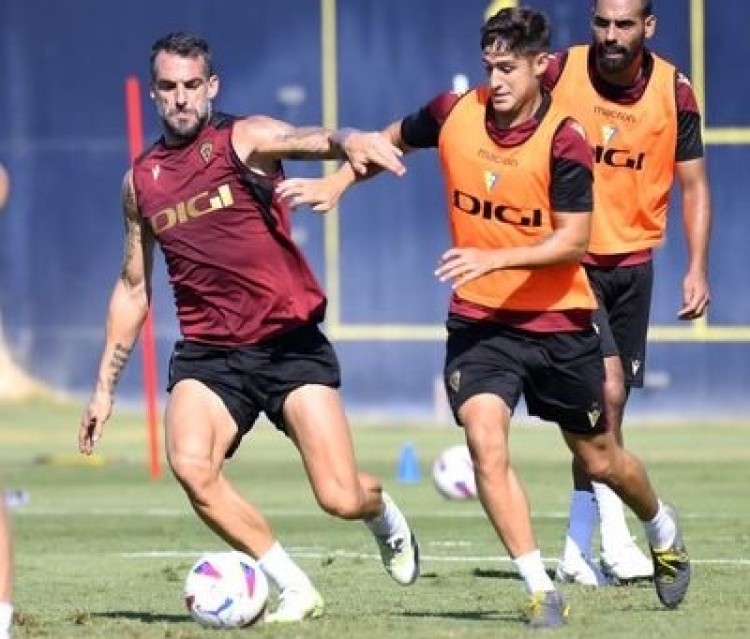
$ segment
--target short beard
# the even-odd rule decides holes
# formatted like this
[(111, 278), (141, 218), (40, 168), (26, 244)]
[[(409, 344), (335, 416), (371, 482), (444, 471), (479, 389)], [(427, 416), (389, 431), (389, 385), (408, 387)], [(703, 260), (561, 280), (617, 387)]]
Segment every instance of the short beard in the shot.
[(162, 120), (164, 128), (168, 133), (170, 138), (183, 142), (188, 142), (195, 138), (200, 130), (201, 130), (208, 120), (207, 116), (199, 118), (195, 125), (187, 129), (179, 129), (172, 126), (166, 119)]
[(609, 74), (615, 74), (623, 72), (629, 68), (637, 57), (641, 48), (637, 47), (629, 50), (622, 50), (623, 56), (618, 59), (611, 59), (606, 57), (605, 53), (605, 49), (603, 45), (596, 45), (596, 59), (598, 68), (602, 71)]
[(196, 124), (188, 129), (178, 129), (171, 125), (166, 117), (162, 117), (162, 123), (165, 130), (168, 134), (170, 138), (181, 143), (188, 143), (194, 139), (211, 118), (212, 109), (210, 103), (205, 114), (198, 116)]

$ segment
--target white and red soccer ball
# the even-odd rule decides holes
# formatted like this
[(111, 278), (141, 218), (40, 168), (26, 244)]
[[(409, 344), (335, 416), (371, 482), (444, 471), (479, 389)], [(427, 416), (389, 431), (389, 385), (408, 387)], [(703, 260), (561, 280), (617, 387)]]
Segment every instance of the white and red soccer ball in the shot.
[(467, 445), (457, 445), (444, 450), (435, 460), (432, 471), (434, 485), (438, 492), (447, 499), (458, 500), (473, 499), (477, 497), (477, 491), (473, 464)]
[(190, 569), (186, 577), (184, 595), (187, 608), (192, 618), (202, 626), (217, 628), (231, 628), (248, 626), (259, 620), (265, 611), (268, 602), (269, 588), (266, 577), (258, 565), (249, 555), (236, 551), (206, 553), (200, 557)]

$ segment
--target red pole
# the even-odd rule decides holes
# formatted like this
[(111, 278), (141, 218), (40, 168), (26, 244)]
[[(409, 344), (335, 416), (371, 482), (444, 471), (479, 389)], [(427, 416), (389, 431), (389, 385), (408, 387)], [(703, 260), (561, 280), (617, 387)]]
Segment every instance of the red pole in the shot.
[[(149, 471), (152, 479), (159, 479), (162, 473), (159, 449), (159, 425), (157, 391), (157, 374), (156, 353), (152, 312), (149, 310), (142, 329), (141, 341), (143, 352), (143, 370), (144, 390), (146, 399), (149, 452)], [(131, 162), (143, 152), (143, 127), (139, 78), (130, 75), (125, 81), (126, 107), (126, 112), (130, 157)]]

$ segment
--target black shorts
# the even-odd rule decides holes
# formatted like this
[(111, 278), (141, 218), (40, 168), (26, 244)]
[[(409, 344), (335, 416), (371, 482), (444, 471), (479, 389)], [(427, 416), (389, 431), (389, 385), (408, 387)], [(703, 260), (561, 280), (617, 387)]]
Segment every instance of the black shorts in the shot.
[(602, 344), (602, 353), (604, 357), (620, 356), (624, 372), (625, 384), (630, 387), (642, 387), (644, 383), (648, 328), (652, 296), (653, 276), (653, 261), (633, 266), (623, 266), (606, 269), (585, 265), (589, 280), (598, 301), (598, 308), (594, 315), (593, 321), (600, 333)]
[(453, 317), (447, 322), (448, 334), (444, 380), (450, 404), (456, 421), (460, 424), (459, 409), (466, 400), (480, 393), (490, 393), (500, 396), (513, 412), (523, 394), (529, 414), (557, 423), (563, 430), (585, 434), (601, 432), (604, 428), (601, 412), (604, 370), (599, 337), (593, 328), (578, 332), (534, 333), (488, 322), (473, 322)]
[(303, 385), (316, 384), (339, 388), (341, 379), (339, 362), (331, 344), (316, 325), (308, 325), (277, 336), (257, 345), (238, 347), (222, 347), (186, 341), (177, 341), (170, 360), (168, 392), (181, 380), (193, 379), (203, 383), (221, 398), (238, 427), (238, 438), (226, 456), (231, 455), (262, 412), (282, 431), (286, 430), (283, 415), (283, 405), (289, 393)]

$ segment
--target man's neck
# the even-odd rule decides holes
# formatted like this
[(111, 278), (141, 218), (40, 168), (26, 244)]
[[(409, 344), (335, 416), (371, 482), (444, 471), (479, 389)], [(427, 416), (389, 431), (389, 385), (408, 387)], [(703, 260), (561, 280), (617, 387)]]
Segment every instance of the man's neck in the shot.
[(514, 114), (500, 114), (496, 112), (493, 113), (493, 119), (497, 128), (502, 130), (511, 128), (522, 124), (532, 118), (540, 108), (542, 101), (541, 92), (532, 100), (526, 104), (522, 105)]

